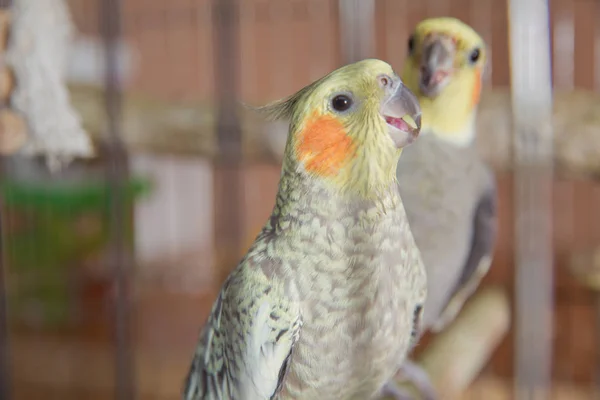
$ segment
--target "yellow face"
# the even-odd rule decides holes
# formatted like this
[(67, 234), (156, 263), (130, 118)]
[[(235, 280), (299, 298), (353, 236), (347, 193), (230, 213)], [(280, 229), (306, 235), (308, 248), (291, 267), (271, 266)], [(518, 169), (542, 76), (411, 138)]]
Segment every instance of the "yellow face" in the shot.
[(435, 18), (425, 20), (417, 25), (408, 42), (409, 52), (404, 65), (402, 77), (404, 82), (418, 97), (422, 107), (424, 128), (457, 140), (464, 140), (460, 136), (472, 122), (474, 112), (480, 100), (483, 70), (486, 60), (486, 47), (481, 37), (469, 26), (454, 18)]
[(406, 79), (406, 84), (414, 90), (417, 95), (434, 98), (439, 95), (453, 82), (461, 82), (468, 77), (472, 84), (472, 97), (477, 104), (480, 88), (481, 76), (486, 57), (486, 49), (483, 40), (472, 28), (453, 18), (435, 18), (426, 20), (417, 25), (408, 42), (409, 53), (406, 62), (405, 70), (410, 79)]
[(420, 109), (417, 99), (405, 86), (389, 64), (379, 60), (369, 59), (342, 67), (301, 90), (289, 98), (265, 107), (266, 111), (276, 117), (287, 116), (291, 119), (290, 132), (286, 153), (301, 163), (306, 171), (313, 175), (334, 178), (344, 175), (348, 180), (357, 159), (371, 158), (370, 164), (379, 163), (379, 157), (385, 154), (399, 155), (399, 150), (413, 141), (418, 135), (420, 128)]

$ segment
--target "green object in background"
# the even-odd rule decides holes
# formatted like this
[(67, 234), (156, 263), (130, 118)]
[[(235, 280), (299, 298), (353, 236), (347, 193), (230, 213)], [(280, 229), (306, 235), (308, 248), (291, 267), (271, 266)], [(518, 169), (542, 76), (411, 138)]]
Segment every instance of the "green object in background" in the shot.
[[(29, 181), (7, 180), (0, 185), (0, 189), (3, 200), (2, 221), (5, 237), (4, 244), (8, 258), (9, 284), (9, 307), (14, 318), (27, 320), (33, 317), (38, 324), (57, 326), (68, 322), (77, 282), (77, 269), (86, 257), (98, 253), (108, 243), (110, 228), (110, 190), (106, 181), (96, 176), (76, 181)], [(134, 176), (127, 183), (125, 190), (126, 210), (131, 210), (136, 198), (150, 191), (150, 184), (147, 180)], [(131, 245), (133, 239), (132, 218), (128, 212), (126, 237)]]

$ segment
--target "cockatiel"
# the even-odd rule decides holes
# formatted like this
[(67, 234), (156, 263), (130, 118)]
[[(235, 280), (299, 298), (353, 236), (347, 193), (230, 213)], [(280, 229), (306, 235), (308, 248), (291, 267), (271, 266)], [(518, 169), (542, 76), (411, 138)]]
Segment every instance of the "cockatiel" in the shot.
[(289, 97), (261, 108), (272, 118), (288, 118), (291, 122), (276, 202), (271, 216), (244, 258), (225, 282), (202, 331), (185, 384), (183, 396), (185, 400), (218, 399), (252, 400), (273, 399), (340, 400), (373, 398), (394, 375), (404, 360), (417, 327), (426, 293), (425, 271), (410, 231), (397, 186), (395, 171), (402, 149), (417, 137), (420, 127), (420, 110), (417, 100), (387, 63), (373, 58), (341, 67)]
[[(417, 25), (408, 42), (409, 51), (402, 73), (403, 82), (418, 96), (422, 110), (422, 134), (414, 145), (407, 148), (399, 162), (397, 172), (400, 190), (411, 228), (427, 271), (428, 293), (424, 309), (422, 329), (437, 332), (453, 319), (489, 269), (496, 235), (496, 192), (494, 176), (480, 159), (474, 146), (476, 113), (482, 84), (482, 72), (485, 64), (486, 50), (483, 40), (472, 28), (454, 18), (434, 18), (425, 20)], [(415, 365), (408, 361), (403, 367), (408, 377)]]

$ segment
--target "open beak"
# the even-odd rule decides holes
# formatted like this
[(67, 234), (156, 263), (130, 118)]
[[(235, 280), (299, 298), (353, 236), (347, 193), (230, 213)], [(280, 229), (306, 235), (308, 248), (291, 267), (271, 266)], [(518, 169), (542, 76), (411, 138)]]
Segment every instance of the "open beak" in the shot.
[(441, 35), (438, 35), (427, 38), (424, 43), (420, 63), (419, 88), (422, 94), (428, 97), (436, 97), (441, 91), (449, 82), (453, 70), (453, 66), (456, 49), (455, 43), (451, 38)]
[(397, 148), (402, 148), (412, 143), (418, 137), (421, 127), (421, 109), (418, 101), (416, 97), (402, 82), (398, 80), (395, 90), (389, 94), (382, 104), (381, 110), (381, 114), (388, 125), (389, 134)]

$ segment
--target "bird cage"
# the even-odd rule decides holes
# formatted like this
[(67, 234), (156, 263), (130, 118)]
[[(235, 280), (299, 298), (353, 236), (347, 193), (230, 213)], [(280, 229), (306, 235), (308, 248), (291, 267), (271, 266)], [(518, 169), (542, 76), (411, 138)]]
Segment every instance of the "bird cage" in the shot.
[[(176, 399), (180, 392), (198, 334), (224, 279), (249, 247), (272, 211), (280, 174), (287, 124), (267, 121), (243, 105), (261, 105), (290, 94), (345, 63), (368, 57), (384, 59), (400, 73), (410, 32), (419, 21), (434, 16), (454, 16), (472, 26), (484, 38), (490, 50), (477, 122), (477, 149), (494, 169), (499, 190), (499, 232), (492, 267), (478, 290), (446, 332), (426, 336), (415, 349), (415, 357), (434, 378), (434, 383), (456, 398), (526, 398), (587, 399), (597, 395), (600, 335), (596, 272), (600, 239), (597, 175), (600, 170), (600, 147), (597, 142), (600, 72), (597, 19), (600, 4), (587, 0), (518, 1), (466, 0), (288, 0), (106, 0), (12, 0), (0, 14), (0, 118), (2, 259), (0, 319), (0, 399), (63, 398)], [(32, 56), (20, 46), (29, 41), (54, 45)], [(68, 129), (58, 129), (36, 113), (63, 116)], [(47, 81), (30, 78), (47, 68), (55, 68)], [(53, 97), (36, 109), (34, 92)], [(32, 12), (35, 7), (46, 7), (57, 15)], [(39, 26), (30, 37), (23, 26)]]

